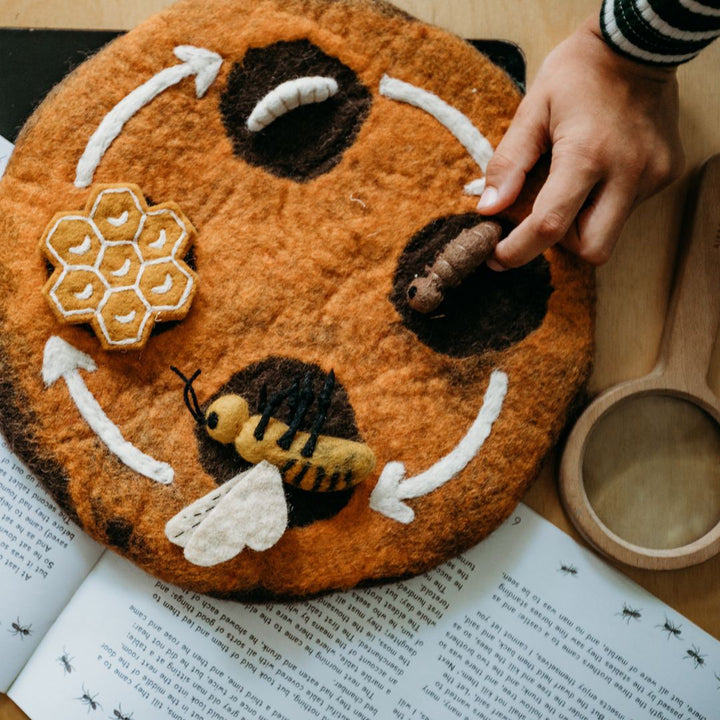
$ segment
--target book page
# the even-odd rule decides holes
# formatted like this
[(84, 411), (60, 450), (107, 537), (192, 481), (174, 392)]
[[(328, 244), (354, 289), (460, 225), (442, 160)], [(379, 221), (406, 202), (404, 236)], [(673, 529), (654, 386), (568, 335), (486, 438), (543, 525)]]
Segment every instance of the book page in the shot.
[(375, 588), (360, 589), (296, 603), (242, 605), (214, 600), (157, 581), (107, 552), (50, 632), (9, 693), (12, 699), (35, 720), (74, 716), (84, 708), (90, 717), (220, 720), (251, 717), (257, 720), (366, 719), (497, 718), (579, 720), (634, 720), (642, 716), (668, 720), (716, 720), (720, 697), (720, 643), (678, 615), (524, 506), (478, 547), (420, 577)]
[(2, 177), (13, 150), (14, 149), (14, 145), (2, 136), (0, 134), (0, 178)]
[(102, 553), (102, 547), (91, 540), (59, 510), (52, 499), (8, 448), (4, 439), (0, 435), (0, 691), (5, 692), (45, 633)]

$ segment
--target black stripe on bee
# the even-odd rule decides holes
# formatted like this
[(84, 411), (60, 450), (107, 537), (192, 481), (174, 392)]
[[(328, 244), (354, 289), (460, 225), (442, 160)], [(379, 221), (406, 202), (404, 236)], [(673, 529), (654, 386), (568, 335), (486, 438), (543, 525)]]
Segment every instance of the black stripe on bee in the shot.
[(322, 482), (326, 476), (326, 472), (324, 468), (318, 467), (316, 470), (316, 475), (315, 480), (313, 484), (312, 491), (319, 491), (321, 486)]
[(329, 491), (333, 491), (337, 489), (339, 481), (340, 481), (341, 475), (340, 471), (335, 471), (332, 475), (330, 479), (330, 483), (328, 489)]
[(301, 483), (308, 471), (312, 467), (309, 463), (304, 463), (298, 473), (292, 478), (292, 484), (296, 487), (300, 487)]
[(302, 463), (295, 459), (290, 459), (283, 464), (280, 470), (284, 482), (299, 489), (315, 492), (328, 492), (345, 490), (353, 485), (354, 473), (353, 469), (345, 470), (335, 470), (328, 478), (328, 470), (324, 467), (310, 463)]
[(353, 471), (349, 470), (345, 471), (344, 476), (340, 470), (334, 472), (331, 478), (330, 485), (328, 489), (330, 491), (346, 489), (351, 486), (353, 477)]

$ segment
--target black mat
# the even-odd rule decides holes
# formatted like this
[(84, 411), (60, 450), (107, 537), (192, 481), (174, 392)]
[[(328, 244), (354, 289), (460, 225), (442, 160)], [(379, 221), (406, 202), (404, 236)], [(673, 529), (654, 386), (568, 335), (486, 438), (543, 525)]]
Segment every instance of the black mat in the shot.
[[(118, 31), (0, 29), (0, 134), (13, 143), (24, 123), (45, 96), (65, 75), (107, 43), (122, 33)], [(470, 40), (472, 44), (506, 70), (520, 88), (524, 90), (525, 78), (525, 63), (523, 54), (517, 46), (509, 42), (493, 40)]]

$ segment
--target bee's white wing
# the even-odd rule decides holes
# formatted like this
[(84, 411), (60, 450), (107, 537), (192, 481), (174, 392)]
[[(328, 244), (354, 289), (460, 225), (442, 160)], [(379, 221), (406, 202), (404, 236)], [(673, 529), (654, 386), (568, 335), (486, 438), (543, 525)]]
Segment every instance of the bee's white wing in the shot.
[(279, 540), (287, 528), (288, 514), (282, 479), (278, 468), (263, 460), (246, 473), (200, 523), (185, 546), (185, 558), (196, 565), (207, 567), (229, 560), (241, 552), (246, 546), (257, 551), (267, 550)]
[(240, 473), (186, 507), (167, 522), (165, 528), (166, 537), (174, 544), (185, 547), (200, 524), (207, 516), (241, 479), (251, 472), (252, 468)]

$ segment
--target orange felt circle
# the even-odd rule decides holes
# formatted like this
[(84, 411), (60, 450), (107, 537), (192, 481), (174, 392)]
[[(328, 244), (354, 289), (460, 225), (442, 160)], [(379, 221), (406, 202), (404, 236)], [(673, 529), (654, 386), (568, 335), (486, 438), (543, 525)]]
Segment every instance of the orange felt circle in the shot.
[[(549, 251), (545, 260), (552, 289), (540, 324), (505, 349), (455, 358), (432, 350), (407, 329), (390, 299), (399, 260), (410, 239), (436, 219), (473, 213), (477, 199), (463, 194), (463, 186), (483, 173), (455, 137), (428, 113), (380, 95), (379, 82), (386, 73), (441, 97), (468, 117), (494, 147), (502, 137), (520, 99), (509, 77), (463, 41), (374, 0), (269, 0), (238, 4), (230, 0), (185, 0), (139, 26), (80, 67), (41, 106), (21, 134), (0, 191), (0, 368), (8, 381), (1, 411), (4, 433), (66, 511), (92, 536), (116, 549), (150, 573), (196, 591), (240, 599), (299, 596), (422, 572), (481, 540), (509, 515), (559, 434), (575, 395), (588, 377), (592, 350), (593, 272), (563, 251)], [(322, 378), (333, 370), (352, 414), (354, 437), (373, 450), (376, 468), (329, 518), (289, 528), (271, 549), (247, 550), (213, 567), (194, 566), (165, 535), (165, 523), (218, 484), (203, 464), (195, 424), (183, 403), (183, 386), (170, 364), (187, 374), (202, 369), (193, 387), (204, 405), (239, 372), (275, 357), (318, 369), (315, 394), (321, 393)], [(200, 100), (190, 77), (161, 93), (128, 121), (102, 158), (92, 182), (137, 185), (159, 207), (179, 206), (197, 231), (191, 265), (199, 280), (189, 314), (150, 333), (141, 351), (107, 352), (85, 327), (61, 324), (42, 293), (48, 270), (37, 244), (57, 212), (81, 212), (94, 189), (74, 186), (77, 162), (104, 116), (132, 91), (178, 61), (172, 50), (182, 43), (212, 50), (224, 59), (216, 79)], [(236, 156), (222, 120), (220, 104), (230, 69), (250, 48), (304, 39), (347, 66), (372, 95), (369, 111), (354, 140), (331, 169), (305, 182), (279, 177)], [(443, 486), (409, 502), (416, 519), (405, 525), (370, 508), (370, 496), (386, 463), (402, 461), (409, 477), (423, 472), (455, 448), (475, 420), (494, 369), (506, 373), (509, 387), (500, 414), (479, 453)], [(46, 388), (41, 377), (44, 345), (55, 334), (93, 358), (98, 370), (81, 373), (89, 390), (128, 442), (174, 469), (174, 483), (166, 486), (139, 475), (108, 450), (83, 420), (61, 380)], [(135, 323), (141, 308), (130, 291), (108, 303), (111, 322)], [(172, 243), (176, 226), (166, 217), (148, 224), (137, 241), (141, 248), (157, 242), (163, 229)], [(135, 228), (135, 212), (119, 198), (109, 217)], [(139, 285), (162, 289), (169, 273), (158, 265)], [(257, 405), (260, 388), (253, 385), (250, 400)]]

